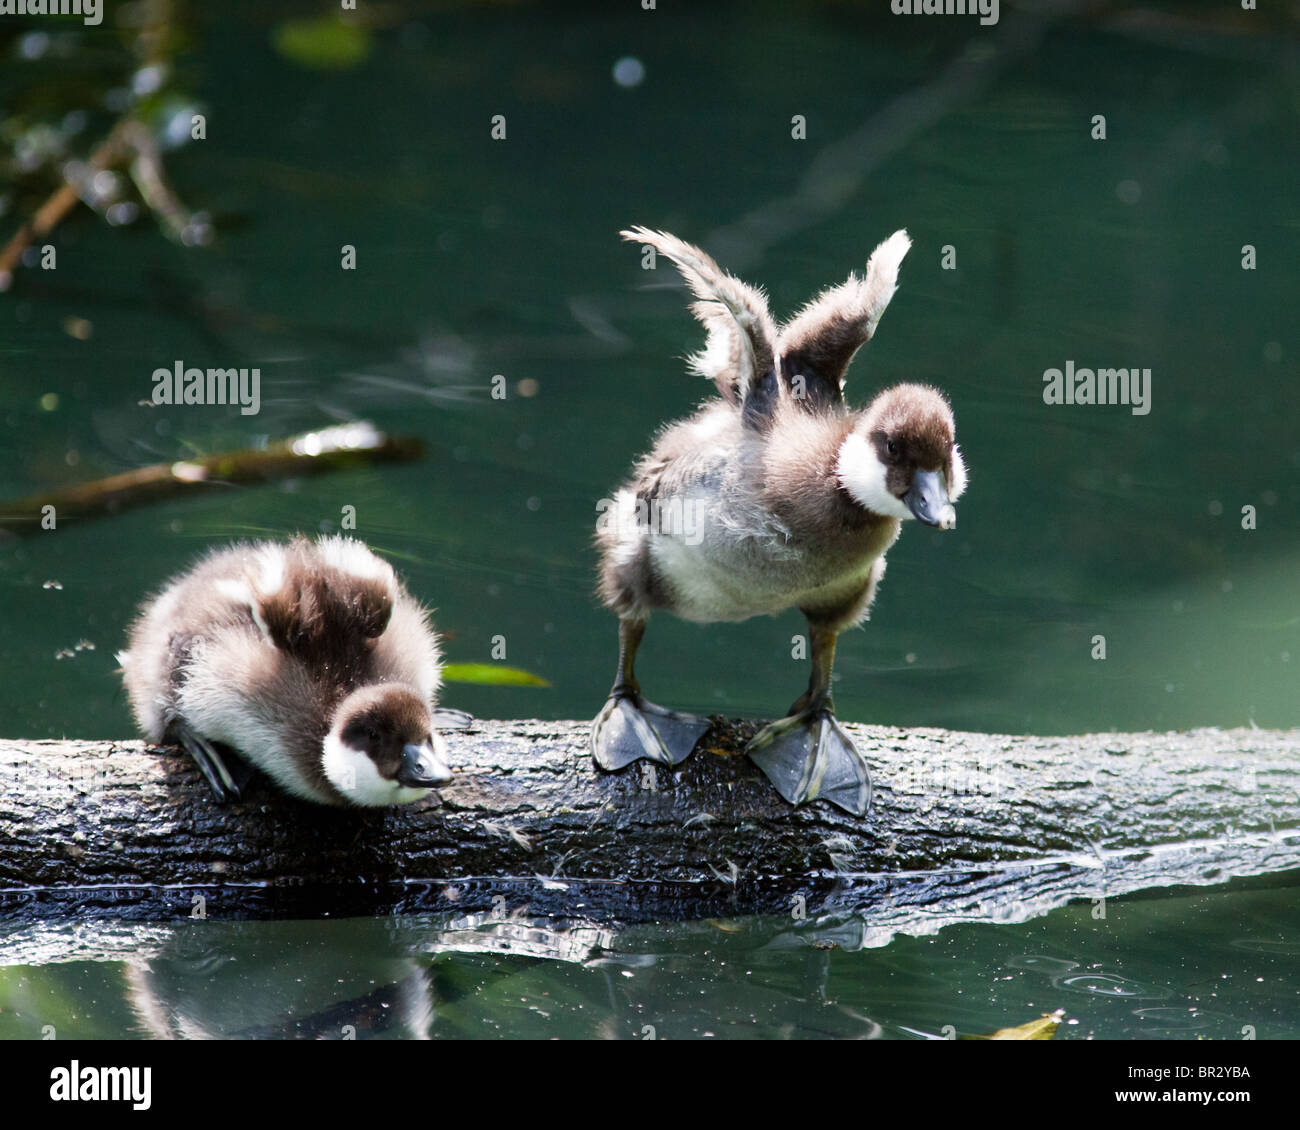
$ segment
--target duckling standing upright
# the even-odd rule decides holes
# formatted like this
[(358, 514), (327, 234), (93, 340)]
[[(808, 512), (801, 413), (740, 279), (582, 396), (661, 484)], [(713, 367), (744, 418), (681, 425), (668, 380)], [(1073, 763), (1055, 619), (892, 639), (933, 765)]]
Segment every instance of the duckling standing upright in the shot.
[(812, 667), (808, 688), (785, 716), (757, 733), (746, 749), (787, 801), (798, 804), (819, 796), (859, 816), (870, 808), (871, 786), (866, 763), (834, 717), (830, 688), (837, 634), (865, 620), (885, 566), (884, 555), (909, 517), (946, 530), (956, 526), (954, 505), (967, 480), (951, 411), (940, 392), (909, 383), (882, 390), (865, 409), (851, 410), (843, 400), (844, 375), (856, 351), (870, 338), (896, 289), (899, 265), (911, 243), (899, 230), (872, 252), (864, 274), (825, 291), (777, 331), (762, 293), (725, 273), (707, 254), (669, 234), (639, 227), (620, 233), (627, 240), (650, 245), (675, 263), (697, 300), (691, 309), (709, 332), (705, 349), (689, 359), (692, 370), (714, 381), (721, 398), (706, 402), (693, 416), (667, 426), (598, 522), (602, 599), (620, 616), (618, 673), (608, 700), (593, 725), (591, 749), (599, 766), (614, 771), (642, 757), (673, 766), (686, 758), (709, 727), (708, 720), (670, 711), (644, 700), (632, 666), (651, 610), (662, 609), (694, 622), (737, 621), (798, 606), (808, 620)]
[(360, 542), (343, 537), (323, 537), (313, 544), (300, 536), (288, 543), (242, 543), (213, 553), (173, 581), (145, 605), (131, 629), (129, 648), (119, 655), (134, 714), (143, 733), (151, 742), (177, 741), (192, 755), (220, 802), (239, 796), (240, 789), (220, 745), (231, 746), (292, 794), (320, 803), (377, 806), (412, 802), (452, 779), (438, 725), (464, 725), (468, 716), (432, 708), (442, 675), (438, 647), (424, 610), (398, 581), (391, 567)]

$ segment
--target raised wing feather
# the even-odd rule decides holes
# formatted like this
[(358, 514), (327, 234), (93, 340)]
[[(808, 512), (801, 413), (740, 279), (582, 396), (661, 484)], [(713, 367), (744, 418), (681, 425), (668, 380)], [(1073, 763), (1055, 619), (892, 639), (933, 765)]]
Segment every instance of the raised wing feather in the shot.
[(688, 359), (691, 370), (713, 381), (724, 399), (743, 407), (756, 392), (761, 398), (765, 385), (775, 388), (774, 371), (776, 332), (764, 293), (724, 272), (706, 252), (668, 233), (637, 226), (619, 233), (625, 240), (649, 245), (675, 263), (697, 300), (690, 309), (707, 329), (706, 347)]
[(897, 289), (899, 267), (912, 242), (905, 230), (899, 230), (875, 248), (868, 260), (864, 276), (851, 275), (847, 281), (822, 292), (782, 327), (778, 341), (778, 355), (781, 359), (781, 380), (795, 399), (811, 407), (841, 400), (846, 371), (858, 349), (874, 335), (877, 324)]

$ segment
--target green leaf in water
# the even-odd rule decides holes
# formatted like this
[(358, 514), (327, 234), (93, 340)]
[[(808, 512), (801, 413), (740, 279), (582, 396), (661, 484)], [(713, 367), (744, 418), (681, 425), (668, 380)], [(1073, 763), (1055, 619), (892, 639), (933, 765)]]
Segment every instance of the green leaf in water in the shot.
[(319, 17), (288, 20), (278, 25), (273, 32), (273, 46), (280, 55), (301, 66), (313, 69), (348, 69), (361, 64), (369, 55), (372, 45), (371, 33), (365, 27), (333, 17)]
[(1066, 1012), (1059, 1008), (1055, 1013), (1043, 1014), (1041, 1018), (1012, 1028), (1000, 1029), (990, 1034), (965, 1036), (959, 1038), (974, 1040), (1015, 1040), (1038, 1041), (1052, 1040), (1057, 1028), (1064, 1018)]
[(443, 666), (443, 678), (447, 681), (483, 685), (502, 685), (547, 687), (551, 685), (547, 680), (533, 673), (517, 668), (485, 663), (453, 663)]

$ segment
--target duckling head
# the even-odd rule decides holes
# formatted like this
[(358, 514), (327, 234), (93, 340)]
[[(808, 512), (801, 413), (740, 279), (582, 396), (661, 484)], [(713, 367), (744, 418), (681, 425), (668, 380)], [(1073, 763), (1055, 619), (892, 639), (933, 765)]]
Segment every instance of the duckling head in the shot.
[(836, 468), (842, 487), (862, 508), (877, 514), (904, 519), (914, 517), (927, 524), (948, 530), (956, 526), (955, 502), (966, 486), (966, 469), (955, 440), (955, 422), (949, 405), (937, 390), (917, 384), (902, 384), (882, 391), (860, 415), (840, 447)]
[(434, 727), (430, 708), (412, 689), (396, 684), (380, 684), (355, 690), (338, 706), (331, 729), (324, 741), (322, 767), (330, 783), (352, 803), (365, 806), (381, 806), (413, 802), (452, 779), (445, 744)]

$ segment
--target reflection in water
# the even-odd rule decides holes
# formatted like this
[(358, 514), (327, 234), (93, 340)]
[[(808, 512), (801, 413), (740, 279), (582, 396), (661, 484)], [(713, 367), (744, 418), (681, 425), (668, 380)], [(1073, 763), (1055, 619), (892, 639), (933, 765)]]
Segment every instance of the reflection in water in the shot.
[[(1288, 989), (1300, 914), (1284, 927), (1263, 925), (1283, 888), (1228, 889), (1188, 896), (1112, 900), (1107, 921), (1094, 920), (1087, 904), (1067, 907), (1025, 925), (951, 925), (936, 937), (896, 937), (888, 946), (861, 950), (858, 935), (843, 922), (794, 921), (782, 916), (615, 928), (578, 921), (459, 915), (304, 922), (189, 922), (173, 925), (79, 922), (57, 930), (45, 925), (0, 930), (0, 1037), (37, 1036), (46, 1024), (68, 1037), (363, 1039), (370, 1038), (772, 1038), (933, 1039), (992, 1032), (1062, 1008), (1066, 1017), (1055, 1038), (1238, 1038), (1248, 1026), (1262, 1038), (1300, 1037), (1300, 1018)], [(1250, 921), (1262, 923), (1257, 937), (1242, 940), (1239, 930)], [(1177, 967), (1166, 960), (1172, 938), (1183, 948)]]
[(394, 983), (381, 983), (378, 988), (301, 1013), (297, 1008), (269, 1008), (267, 1002), (277, 1000), (278, 977), (272, 977), (270, 985), (241, 981), (234, 993), (220, 993), (210, 980), (180, 977), (164, 958), (147, 966), (128, 966), (125, 971), (127, 999), (145, 1035), (154, 1039), (356, 1039), (395, 1036), (426, 1039), (435, 1015), (426, 971), (413, 967), (409, 974)]

